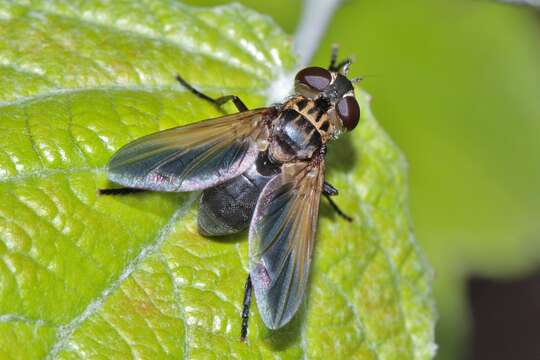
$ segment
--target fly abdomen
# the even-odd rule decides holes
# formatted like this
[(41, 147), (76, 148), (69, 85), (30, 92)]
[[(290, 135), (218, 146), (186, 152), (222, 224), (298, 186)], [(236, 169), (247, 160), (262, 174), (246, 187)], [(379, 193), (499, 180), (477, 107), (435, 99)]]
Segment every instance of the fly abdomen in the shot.
[(204, 191), (201, 197), (198, 215), (198, 222), (199, 232), (205, 236), (217, 236), (233, 234), (242, 230), (246, 227), (252, 215), (257, 196), (260, 191), (249, 179), (241, 175), (224, 183)]
[(202, 235), (209, 236), (217, 236), (233, 234), (242, 231), (248, 226), (260, 193), (262, 189), (270, 179), (279, 171), (279, 167), (274, 165), (269, 162), (266, 153), (260, 153), (255, 163), (244, 173), (212, 188), (206, 189), (203, 193), (201, 197), (198, 215), (198, 223), (199, 231)]
[(322, 144), (321, 137), (315, 126), (303, 115), (297, 111), (289, 108), (283, 111), (277, 119), (272, 141), (270, 145), (270, 152), (271, 158), (275, 161), (282, 163), (297, 159), (302, 160), (311, 158), (314, 152), (320, 148)]

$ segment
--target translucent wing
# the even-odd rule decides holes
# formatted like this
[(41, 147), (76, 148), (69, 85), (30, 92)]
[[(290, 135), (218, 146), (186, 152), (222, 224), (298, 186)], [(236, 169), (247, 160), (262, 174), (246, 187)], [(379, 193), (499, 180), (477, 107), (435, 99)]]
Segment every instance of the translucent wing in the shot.
[(263, 108), (221, 117), (158, 132), (141, 138), (127, 144), (114, 154), (108, 165), (108, 173), (109, 179), (124, 186), (159, 191), (190, 191), (208, 188), (242, 173), (253, 163), (259, 150), (256, 140), (263, 139), (266, 134), (265, 119), (272, 110)]
[(288, 323), (300, 306), (307, 283), (318, 218), (320, 197), (324, 179), (324, 163), (322, 158), (309, 163), (285, 165), (282, 172), (269, 181), (260, 195), (250, 226), (249, 238), (250, 256), (250, 274), (259, 311), (267, 327), (274, 329), (279, 328)]

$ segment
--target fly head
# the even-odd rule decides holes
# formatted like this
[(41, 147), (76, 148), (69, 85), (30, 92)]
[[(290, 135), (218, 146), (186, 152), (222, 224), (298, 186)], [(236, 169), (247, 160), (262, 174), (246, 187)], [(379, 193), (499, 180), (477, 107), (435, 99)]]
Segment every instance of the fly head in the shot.
[(328, 69), (317, 67), (308, 67), (301, 70), (296, 74), (295, 81), (295, 90), (297, 94), (313, 100), (321, 112), (327, 113), (332, 125), (332, 129), (330, 129), (331, 137), (335, 138), (343, 131), (351, 131), (357, 126), (360, 114), (360, 108), (355, 97), (353, 83), (347, 76), (350, 63), (348, 59), (338, 64), (335, 61), (335, 55), (333, 54), (331, 63)]

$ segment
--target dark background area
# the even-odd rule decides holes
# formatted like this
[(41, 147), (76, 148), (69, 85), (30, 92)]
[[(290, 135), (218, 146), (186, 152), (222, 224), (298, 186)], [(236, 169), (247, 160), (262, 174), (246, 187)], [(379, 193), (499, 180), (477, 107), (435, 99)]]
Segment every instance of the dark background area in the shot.
[(540, 359), (540, 268), (528, 276), (519, 279), (505, 280), (478, 277), (471, 277), (468, 281), (468, 296), (471, 307), (472, 323), (473, 330), (472, 334), (470, 359), (480, 360), (535, 359)]

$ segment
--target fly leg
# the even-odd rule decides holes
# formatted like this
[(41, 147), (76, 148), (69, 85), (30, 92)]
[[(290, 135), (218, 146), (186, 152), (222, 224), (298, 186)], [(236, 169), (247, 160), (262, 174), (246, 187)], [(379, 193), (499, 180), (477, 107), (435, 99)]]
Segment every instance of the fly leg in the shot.
[(98, 193), (101, 195), (124, 195), (143, 192), (150, 191), (145, 189), (133, 188), (124, 187), (122, 188), (116, 188), (102, 189), (98, 189)]
[(351, 63), (351, 59), (347, 58), (338, 64), (337, 61), (338, 47), (335, 43), (332, 47), (331, 57), (330, 64), (328, 68), (328, 70), (341, 73), (346, 75), (348, 72), (349, 67)]
[(338, 190), (333, 186), (327, 182), (325, 181), (323, 184), (323, 188), (322, 192), (323, 194), (329, 202), (334, 211), (340, 216), (344, 219), (350, 222), (354, 221), (351, 217), (344, 213), (332, 199), (331, 196), (339, 195), (338, 194)]
[(228, 95), (217, 98), (213, 98), (203, 93), (196, 89), (185, 80), (178, 74), (175, 79), (183, 86), (196, 96), (209, 102), (219, 108), (228, 101), (232, 101), (240, 113), (248, 110), (247, 106), (244, 104), (240, 98), (234, 95)]
[(243, 307), (242, 313), (241, 336), (240, 338), (242, 342), (245, 342), (247, 334), (250, 308), (251, 301), (252, 295), (252, 284), (251, 279), (249, 274), (245, 284), (244, 294)]

